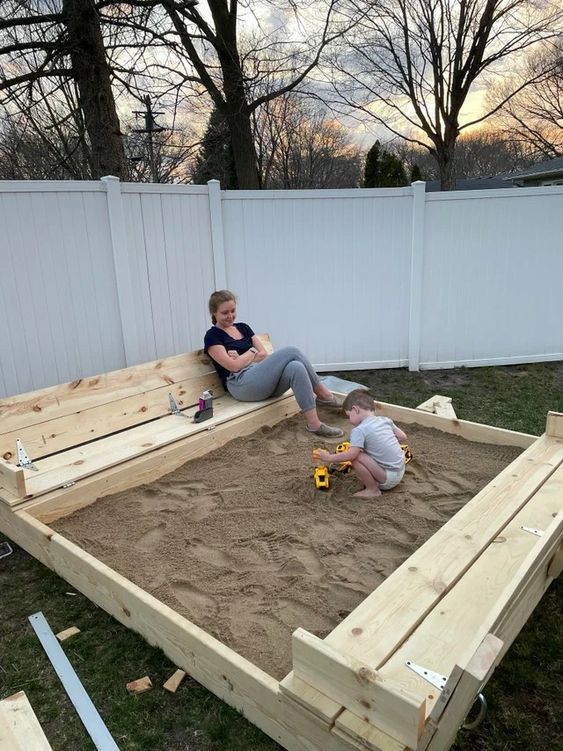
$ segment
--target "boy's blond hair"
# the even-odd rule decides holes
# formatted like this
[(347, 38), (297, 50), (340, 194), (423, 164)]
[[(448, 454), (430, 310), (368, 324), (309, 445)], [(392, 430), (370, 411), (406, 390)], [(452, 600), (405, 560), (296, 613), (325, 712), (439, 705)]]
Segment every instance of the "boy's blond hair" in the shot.
[(345, 412), (350, 412), (355, 405), (362, 409), (375, 412), (376, 406), (373, 397), (366, 391), (362, 389), (355, 389), (347, 395), (343, 403), (342, 407)]

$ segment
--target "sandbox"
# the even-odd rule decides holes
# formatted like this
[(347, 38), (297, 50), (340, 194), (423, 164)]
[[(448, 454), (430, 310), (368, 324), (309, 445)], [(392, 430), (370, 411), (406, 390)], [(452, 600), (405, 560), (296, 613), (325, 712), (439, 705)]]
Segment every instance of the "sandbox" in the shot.
[[(540, 438), (392, 405), (378, 404), (378, 408), (406, 428), (416, 456), (401, 488), (384, 495), (378, 504), (350, 500), (351, 478), (338, 478), (333, 491), (320, 500), (306, 471), (313, 442), (290, 418), (298, 411), (292, 395), (244, 406), (221, 394), (208, 361), (198, 352), (8, 399), (0, 403), (0, 529), (115, 617), (161, 648), (178, 666), (237, 709), (287, 749), (399, 751), (448, 749), (471, 704), (561, 566), (561, 492), (563, 477), (563, 415), (549, 413), (545, 435)], [(163, 545), (171, 556), (184, 547), (193, 557), (182, 561), (169, 604), (158, 574), (142, 588), (122, 574), (135, 578), (133, 569), (109, 567), (103, 527), (95, 526), (105, 508), (121, 522), (135, 514), (150, 518), (134, 542), (144, 552)], [(257, 608), (246, 621), (236, 608), (237, 592), (247, 593), (255, 604), (268, 599), (267, 586), (255, 576), (267, 567), (284, 585), (278, 596), (278, 632)], [(230, 643), (237, 623), (243, 635), (252, 621), (266, 638), (259, 654), (248, 659), (212, 635)], [(215, 417), (201, 425), (170, 412), (170, 394), (184, 415), (193, 416), (198, 394), (206, 387), (216, 388)], [(441, 505), (414, 498), (421, 486), (431, 487), (436, 475), (446, 482)], [(221, 505), (231, 519), (230, 533), (237, 544), (229, 550), (217, 544), (221, 532), (216, 511)], [(237, 589), (226, 626), (220, 622), (217, 598), (221, 586)], [(284, 642), (296, 625), (291, 642), (291, 669), (282, 679), (289, 657), (272, 661), (269, 645)], [(222, 477), (217, 491), (217, 473), (231, 452), (232, 466), (249, 466), (250, 476)], [(270, 455), (279, 477), (262, 459), (253, 471), (247, 440)], [(38, 471), (17, 465), (13, 442), (22, 440)], [(267, 524), (255, 499), (243, 507), (250, 483), (264, 506), (281, 512)], [(478, 443), (489, 472), (476, 478), (477, 460), (463, 460)], [(445, 685), (435, 686), (410, 667), (415, 664), (444, 676)], [(291, 438), (292, 452), (280, 446), (273, 425), (282, 421)], [(431, 471), (432, 454), (442, 440), (449, 464)], [(161, 522), (180, 506), (193, 528)], [(255, 564), (242, 572), (235, 547)], [(394, 548), (388, 557), (370, 547), (378, 542)], [(79, 546), (48, 526), (49, 522), (81, 542)], [(324, 605), (306, 608), (301, 592)], [(91, 520), (90, 533), (80, 530), (80, 518)], [(165, 476), (191, 459), (179, 475)], [(160, 477), (160, 492), (151, 484)]]
[[(303, 430), (301, 417), (295, 416), (271, 428), (237, 439), (151, 483), (107, 497), (52, 524), (56, 530), (279, 680), (291, 671), (291, 633), (300, 626), (322, 638), (484, 486), (522, 452), (517, 448), (474, 443), (430, 428), (415, 426), (408, 433), (415, 459), (409, 463), (403, 483), (374, 502), (351, 497), (362, 486), (351, 476), (333, 475), (329, 493), (315, 489), (312, 479), (311, 448), (316, 441)], [(326, 418), (348, 430), (347, 420), (327, 414)]]

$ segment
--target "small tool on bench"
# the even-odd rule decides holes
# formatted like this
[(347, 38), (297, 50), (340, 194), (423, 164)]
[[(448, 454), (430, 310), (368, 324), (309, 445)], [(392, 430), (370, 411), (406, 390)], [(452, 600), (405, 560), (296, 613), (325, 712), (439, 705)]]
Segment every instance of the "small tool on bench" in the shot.
[(213, 392), (210, 390), (205, 390), (199, 400), (199, 408), (194, 415), (193, 422), (199, 423), (213, 417)]

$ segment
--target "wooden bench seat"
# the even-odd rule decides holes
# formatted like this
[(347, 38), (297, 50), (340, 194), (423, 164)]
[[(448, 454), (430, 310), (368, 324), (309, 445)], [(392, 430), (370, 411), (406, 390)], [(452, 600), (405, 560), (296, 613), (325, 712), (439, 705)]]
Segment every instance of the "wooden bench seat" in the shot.
[(444, 707), (443, 694), (405, 664), (409, 661), (450, 679), (449, 691), (468, 691), (460, 712), (466, 711), (484, 681), (474, 676), (476, 662), (487, 666), (484, 676), (494, 669), (562, 566), (563, 510), (563, 414), (549, 413), (545, 433), (484, 488), (322, 640), (300, 629), (294, 634), (293, 670), (280, 684), (280, 692), (369, 749), (438, 749), (444, 738), (452, 740), (464, 716), (441, 723)]
[[(224, 392), (210, 359), (199, 351), (133, 367), (13, 397), (0, 402), (0, 498), (9, 505), (15, 506), (59, 488), (71, 487), (77, 481), (197, 434), (202, 433), (286, 399), (288, 395), (260, 402), (240, 403)], [(201, 423), (193, 422), (200, 394), (210, 388), (215, 396), (213, 417)], [(16, 439), (20, 439), (37, 471), (17, 466)], [(169, 395), (173, 397), (183, 416), (171, 413)], [(269, 336), (260, 337), (267, 350), (272, 351)]]

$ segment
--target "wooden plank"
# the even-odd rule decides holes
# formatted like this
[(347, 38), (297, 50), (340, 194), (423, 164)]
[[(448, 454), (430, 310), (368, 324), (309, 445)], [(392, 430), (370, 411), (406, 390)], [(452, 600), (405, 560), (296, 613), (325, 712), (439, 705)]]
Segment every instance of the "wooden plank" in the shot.
[(171, 693), (175, 693), (186, 675), (186, 672), (178, 668), (167, 681), (163, 684), (163, 688)]
[[(547, 572), (554, 553), (559, 547), (563, 533), (563, 514), (560, 510), (563, 493), (563, 464), (539, 490), (484, 551), (471, 567), (404, 643), (379, 670), (381, 677), (392, 681), (403, 689), (416, 693), (425, 691), (429, 711), (440, 701), (440, 693), (405, 665), (407, 659), (440, 674), (449, 676), (455, 665), (465, 665), (487, 634), (492, 633), (502, 639), (507, 650), (551, 581)], [(521, 526), (531, 526), (531, 521), (546, 531), (541, 538), (521, 530)]]
[(436, 415), (444, 417), (451, 419), (457, 419), (457, 416), (453, 407), (450, 399), (450, 403), (436, 403), (435, 406), (434, 411)]
[[(169, 389), (173, 384), (208, 376), (214, 377), (215, 371), (212, 360), (199, 350), (78, 380), (0, 400), (0, 428), (2, 435), (71, 415), (133, 396), (140, 396), (156, 389)], [(268, 352), (274, 351), (268, 334), (260, 334), (259, 338)], [(9, 445), (8, 450), (13, 452), (13, 447)]]
[(511, 519), (519, 511), (563, 461), (563, 443), (542, 436), (482, 490), (389, 577), (326, 637), (325, 641), (343, 653), (361, 659), (378, 670), (410, 635), (432, 609), (449, 591)]
[(308, 713), (280, 697), (276, 680), (153, 597), (23, 511), (15, 512), (0, 503), (0, 529), (18, 544), (68, 581), (71, 585), (128, 627), (139, 633), (152, 645), (159, 646), (172, 662), (233, 707), (289, 751), (311, 751), (316, 748), (325, 751), (353, 751), (354, 746), (333, 734)]
[(448, 397), (440, 395), (435, 395), (418, 406), (417, 405), (416, 409), (446, 417), (453, 419), (457, 419), (457, 416), (453, 407), (451, 397)]
[(317, 637), (301, 629), (297, 629), (292, 635), (293, 671), (295, 675), (324, 694), (407, 746), (415, 748), (422, 733), (425, 716), (425, 699), (394, 685), (392, 681), (385, 681), (364, 662), (339, 652)]
[(536, 436), (478, 423), (444, 417), (419, 410), (381, 402), (376, 402), (377, 413), (389, 417), (397, 422), (408, 424), (413, 423), (432, 428), (456, 435), (471, 441), (501, 445), (519, 446), (523, 448), (529, 447), (537, 438)]
[[(281, 397), (261, 402), (238, 402), (228, 395), (214, 401), (214, 417), (202, 423), (194, 423), (190, 420), (174, 415), (162, 418), (156, 422), (138, 426), (122, 433), (100, 439), (97, 443), (70, 450), (61, 455), (46, 458), (35, 463), (40, 472), (34, 473), (26, 469), (26, 498), (37, 496), (122, 462), (142, 455), (186, 437), (214, 429), (218, 425), (231, 420), (241, 415), (257, 411)], [(192, 418), (196, 408), (185, 412), (188, 418)]]
[(292, 700), (297, 702), (317, 716), (324, 722), (328, 724), (333, 724), (337, 716), (342, 710), (342, 704), (331, 699), (312, 686), (296, 676), (292, 670), (279, 684), (280, 692)]
[(21, 691), (0, 701), (0, 751), (51, 751), (51, 747), (35, 714), (24, 692)]
[(204, 455), (210, 451), (220, 447), (234, 438), (252, 433), (259, 428), (268, 425), (272, 425), (297, 413), (299, 409), (294, 397), (286, 397), (259, 410), (242, 416), (218, 426), (213, 430), (199, 433), (155, 450), (154, 452), (140, 456), (77, 481), (73, 486), (53, 491), (30, 501), (21, 502), (14, 508), (27, 510), (32, 516), (46, 523), (53, 521), (93, 502), (98, 498), (155, 480), (182, 465), (187, 461)]
[(80, 629), (76, 626), (72, 626), (57, 633), (56, 637), (60, 643), (75, 635), (80, 633)]
[(149, 676), (145, 676), (145, 677), (131, 681), (126, 684), (126, 689), (129, 693), (134, 694), (140, 694), (152, 689), (153, 685), (151, 680)]
[[(94, 394), (86, 395), (81, 403), (82, 408), (78, 411), (75, 397), (77, 389), (73, 389), (66, 397), (66, 402), (56, 405), (61, 409), (73, 408), (69, 413), (45, 419), (45, 413), (53, 413), (52, 394), (46, 408), (41, 398), (21, 401), (18, 408), (31, 410), (31, 414), (18, 414), (22, 423), (8, 431), (7, 427), (15, 418), (14, 413), (1, 421), (2, 433), (0, 437), (0, 457), (12, 463), (17, 461), (15, 447), (16, 438), (22, 440), (30, 457), (36, 460), (72, 447), (91, 442), (101, 437), (148, 422), (169, 414), (169, 393), (171, 393), (180, 409), (196, 405), (202, 392), (211, 389), (217, 398), (225, 393), (218, 376), (210, 360), (200, 352), (179, 356), (183, 363), (181, 371), (182, 377), (173, 382), (171, 377), (180, 375), (180, 369), (176, 367), (158, 375), (159, 380), (155, 382), (153, 362), (147, 372), (147, 383), (145, 388), (138, 382), (139, 370), (143, 372), (143, 365), (98, 377), (105, 386), (98, 389), (99, 383), (95, 378)], [(128, 389), (135, 382), (135, 394), (120, 397), (123, 387), (117, 379), (118, 373)], [(268, 335), (260, 335), (260, 339), (268, 352), (273, 351)], [(0, 401), (0, 416), (3, 408)], [(25, 425), (31, 419), (33, 424)]]
[(345, 738), (350, 738), (356, 742), (358, 748), (369, 751), (408, 751), (405, 745), (367, 722), (362, 718), (349, 711), (345, 711), (336, 718), (334, 732), (338, 733)]
[(169, 414), (169, 393), (171, 393), (180, 409), (196, 405), (201, 394), (206, 389), (211, 389), (217, 397), (224, 392), (215, 371), (163, 386), (128, 397), (94, 406), (86, 410), (8, 432), (0, 436), (0, 455), (6, 461), (17, 462), (15, 446), (17, 438), (21, 439), (29, 456), (35, 460), (128, 428), (143, 424)]
[(563, 413), (549, 411), (547, 416), (546, 425), (546, 433), (551, 436), (555, 438), (563, 439)]
[(169, 386), (188, 377), (210, 374), (214, 369), (210, 359), (201, 352), (191, 352), (114, 371), (6, 398), (0, 401), (0, 420), (2, 434), (87, 410), (94, 407), (134, 395), (139, 395), (156, 388)]
[(16, 501), (25, 497), (26, 493), (26, 487), (24, 471), (23, 469), (15, 467), (0, 460), (0, 497), (4, 488), (8, 493), (6, 497)]

